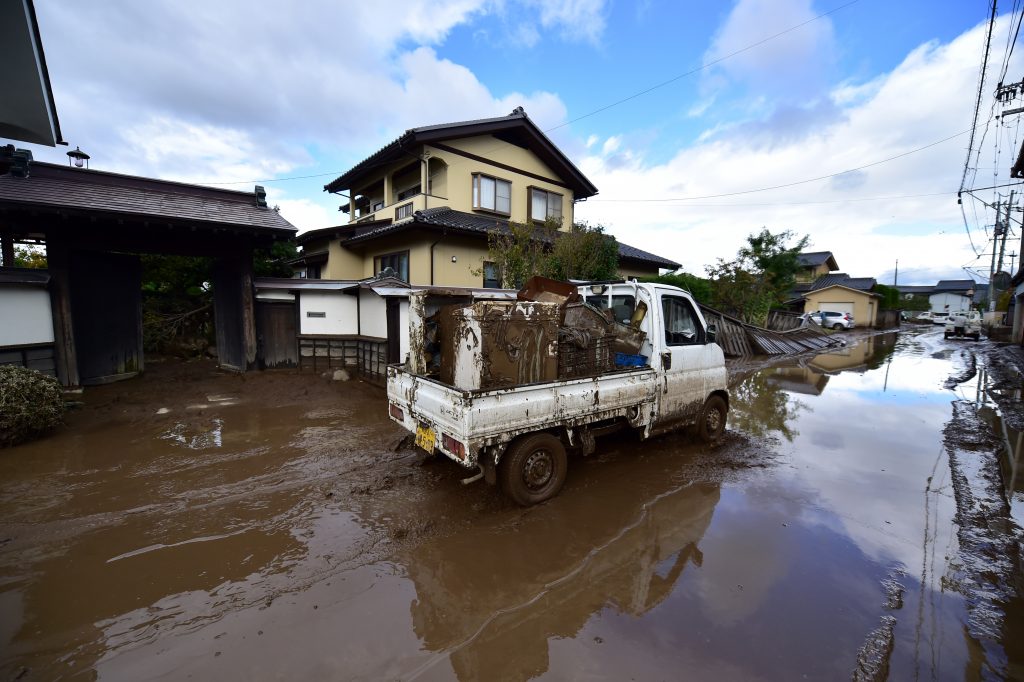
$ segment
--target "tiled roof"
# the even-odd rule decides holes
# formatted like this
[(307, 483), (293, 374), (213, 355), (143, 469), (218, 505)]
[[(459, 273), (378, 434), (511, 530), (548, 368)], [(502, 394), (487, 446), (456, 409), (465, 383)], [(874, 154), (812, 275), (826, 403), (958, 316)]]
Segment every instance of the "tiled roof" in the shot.
[(814, 267), (826, 263), (834, 255), (829, 251), (824, 251), (820, 252), (803, 252), (798, 254), (797, 261), (800, 266), (807, 267)]
[[(354, 234), (349, 243), (367, 240), (414, 227), (427, 225), (467, 234), (474, 234), (483, 237), (494, 231), (508, 232), (508, 221), (500, 218), (490, 217), (454, 210), (448, 207), (438, 207), (416, 212), (412, 221), (380, 225), (375, 224), (363, 232)], [(678, 263), (624, 243), (618, 242), (619, 249), (619, 258), (658, 266), (659, 268), (676, 269), (680, 267)], [(538, 237), (543, 239), (543, 233), (538, 230)]]
[(877, 283), (874, 278), (854, 278), (844, 273), (837, 273), (820, 276), (812, 285), (811, 291), (815, 291), (832, 286), (840, 286), (861, 291), (870, 292)]
[(48, 208), (165, 219), (195, 223), (211, 223), (258, 229), (262, 231), (286, 231), (289, 235), (297, 229), (272, 208), (257, 206), (255, 193), (220, 189), (134, 176), (71, 168), (55, 164), (32, 162), (28, 178), (0, 175), (0, 205), (31, 208)]
[(559, 176), (574, 192), (574, 199), (583, 199), (597, 194), (597, 189), (575, 165), (530, 119), (520, 106), (506, 116), (431, 125), (408, 129), (398, 138), (378, 150), (326, 185), (324, 189), (329, 192), (354, 188), (349, 186), (380, 166), (399, 158), (408, 158), (410, 147), (420, 144), (487, 134), (506, 135), (511, 131)]
[(965, 280), (942, 280), (938, 281), (934, 288), (935, 293), (948, 292), (956, 292), (960, 291), (965, 292), (969, 289), (976, 289), (977, 285), (973, 280), (967, 279)]

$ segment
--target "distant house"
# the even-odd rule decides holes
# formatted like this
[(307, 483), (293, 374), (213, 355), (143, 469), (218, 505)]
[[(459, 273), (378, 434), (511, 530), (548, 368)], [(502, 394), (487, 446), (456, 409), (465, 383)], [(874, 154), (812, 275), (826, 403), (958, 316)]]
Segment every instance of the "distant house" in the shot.
[(865, 326), (870, 327), (876, 325), (880, 295), (872, 291), (878, 282), (873, 278), (855, 278), (843, 273), (822, 275), (809, 285), (798, 285), (795, 289), (799, 298), (803, 303), (803, 312), (831, 311), (850, 313), (854, 318), (856, 326)]
[(802, 252), (796, 257), (799, 268), (796, 274), (797, 283), (811, 283), (820, 277), (840, 269), (831, 251), (822, 251), (820, 252)]
[(932, 292), (929, 296), (929, 304), (931, 312), (956, 312), (970, 309), (977, 285), (973, 280), (967, 279), (965, 280), (940, 280), (934, 287)]
[[(597, 189), (528, 117), (520, 107), (507, 116), (423, 127), (411, 129), (325, 186), (325, 190), (345, 198), (340, 210), (349, 216), (346, 224), (304, 233), (297, 240), (304, 251), (294, 263), (297, 276), (312, 279), (361, 280), (388, 271), (411, 285), (497, 287), (501, 276), (488, 258), (488, 234), (507, 231), (509, 222), (541, 224), (552, 219), (566, 230), (573, 224), (575, 203), (597, 194)], [(663, 269), (677, 269), (680, 264), (641, 249), (619, 243), (620, 276), (655, 276)]]

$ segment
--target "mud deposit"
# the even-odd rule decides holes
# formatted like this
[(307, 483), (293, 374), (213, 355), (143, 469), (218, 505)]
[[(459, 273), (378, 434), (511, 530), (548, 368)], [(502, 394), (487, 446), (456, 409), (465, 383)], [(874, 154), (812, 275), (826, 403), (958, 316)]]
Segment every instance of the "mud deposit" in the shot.
[(1005, 357), (998, 382), (984, 342), (965, 357), (963, 342), (944, 342), (937, 328), (861, 337), (840, 351), (735, 373), (728, 437), (711, 449), (678, 434), (642, 443), (627, 434), (605, 438), (591, 458), (571, 460), (568, 483), (558, 498), (532, 509), (519, 509), (482, 482), (461, 486), (466, 470), (402, 446), (404, 433), (388, 421), (384, 392), (369, 385), (287, 373), (222, 374), (206, 364), (153, 364), (142, 379), (87, 390), (65, 427), (44, 440), (0, 452), (0, 670), (3, 679), (222, 680), (281, 679), (698, 679), (717, 680), (1022, 678), (1016, 480), (1009, 423), (1021, 387)]

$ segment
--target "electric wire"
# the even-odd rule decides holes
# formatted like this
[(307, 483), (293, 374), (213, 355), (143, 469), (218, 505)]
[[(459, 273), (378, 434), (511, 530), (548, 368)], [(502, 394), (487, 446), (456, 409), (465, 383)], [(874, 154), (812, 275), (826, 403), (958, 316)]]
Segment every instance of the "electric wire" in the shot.
[(961, 192), (965, 188), (967, 174), (969, 170), (974, 141), (974, 132), (977, 126), (984, 89), (985, 79), (989, 53), (990, 52), (992, 32), (995, 22), (997, 7), (997, 0), (992, 0), (991, 13), (979, 79), (978, 91), (976, 97), (970, 137), (968, 144), (968, 150), (960, 185)]
[[(637, 92), (558, 125), (545, 129), (543, 133), (548, 133), (625, 103), (656, 90), (762, 45), (805, 26), (836, 13), (859, 2), (859, 0), (851, 0), (846, 3), (798, 24), (792, 26), (721, 57), (704, 63), (700, 66)], [(295, 176), (257, 180), (202, 182), (196, 184), (211, 185), (222, 185), (266, 183), (342, 175), (345, 171), (335, 171), (302, 176)]]

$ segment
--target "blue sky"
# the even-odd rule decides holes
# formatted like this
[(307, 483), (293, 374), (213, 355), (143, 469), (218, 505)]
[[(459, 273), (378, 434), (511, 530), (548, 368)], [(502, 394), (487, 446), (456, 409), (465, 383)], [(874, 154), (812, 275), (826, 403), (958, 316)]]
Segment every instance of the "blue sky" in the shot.
[[(521, 104), (601, 190), (598, 196), (577, 206), (577, 217), (604, 225), (622, 241), (677, 260), (698, 274), (717, 258), (733, 256), (746, 235), (763, 227), (810, 235), (813, 250), (832, 250), (844, 272), (890, 281), (898, 257), (901, 283), (933, 283), (937, 278), (964, 277), (964, 264), (986, 270), (984, 226), (992, 224), (992, 210), (971, 199), (966, 212), (978, 251), (971, 249), (956, 196), (968, 144), (966, 135), (917, 151), (970, 128), (988, 7), (982, 0), (892, 2), (877, 0), (736, 0), (732, 2), (625, 2), (610, 0), (398, 0), (382, 3), (307, 1), (293, 6), (183, 0), (68, 2), (37, 0), (37, 9), (64, 137), (92, 155), (92, 168), (249, 189), (259, 179), (287, 218), (303, 230), (341, 223), (337, 200), (321, 191), (324, 183), (410, 127), (507, 113)], [(987, 132), (973, 186), (1002, 183), (1019, 142), (1014, 120)], [(1005, 53), (1011, 18), (1004, 14), (997, 25), (991, 63), (996, 71)], [(901, 158), (837, 177), (802, 182), (903, 154)], [(64, 162), (65, 150), (32, 147), (37, 158)], [(603, 107), (673, 78), (671, 83), (602, 112)], [(1006, 78), (1020, 79), (1024, 65), (1015, 51)], [(795, 182), (801, 184), (769, 191), (749, 191)], [(991, 112), (989, 80), (983, 114)], [(713, 66), (677, 78), (719, 58)]]

